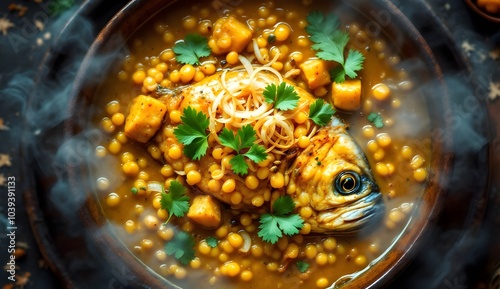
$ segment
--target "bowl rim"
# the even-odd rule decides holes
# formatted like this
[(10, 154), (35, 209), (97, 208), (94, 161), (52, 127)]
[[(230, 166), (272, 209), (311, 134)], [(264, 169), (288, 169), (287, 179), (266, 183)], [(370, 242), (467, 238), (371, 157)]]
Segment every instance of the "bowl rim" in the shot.
[(477, 14), (482, 17), (488, 20), (496, 23), (500, 23), (500, 13), (496, 16), (492, 14), (488, 13), (484, 10), (479, 7), (475, 1), (471, 0), (464, 0), (467, 5)]
[[(433, 205), (426, 206), (423, 200), (420, 209), (422, 214), (413, 218), (409, 221), (413, 228), (410, 232), (404, 232), (395, 245), (382, 259), (369, 267), (370, 274), (362, 273), (345, 285), (366, 288), (375, 288), (385, 285), (409, 264), (425, 240), (425, 233), (429, 226), (436, 223), (447, 194), (442, 185), (447, 183), (451, 170), (451, 165), (453, 158), (451, 151), (451, 138), (449, 137), (433, 148), (431, 154), (431, 168), (437, 168), (439, 163), (439, 170), (434, 169), (429, 176), (428, 186), (425, 190), (424, 199)], [(74, 118), (77, 113), (85, 85), (86, 74), (92, 58), (96, 56), (105, 45), (105, 40), (121, 29), (127, 15), (130, 15), (140, 9), (145, 1), (141, 0), (132, 0), (115, 15), (100, 32), (85, 57), (76, 78), (69, 110), (70, 117), (65, 124), (65, 136), (69, 137), (73, 135), (78, 122)], [(443, 92), (441, 96), (443, 99), (441, 104), (449, 106), (450, 101), (441, 69), (428, 44), (408, 18), (389, 0), (377, 0), (369, 4), (387, 9), (395, 16), (397, 23), (403, 26), (403, 31), (409, 31), (412, 36), (410, 40), (418, 44), (418, 49), (428, 68), (434, 73)], [(143, 264), (125, 248), (112, 247), (111, 251), (103, 252), (108, 260), (119, 258), (136, 277), (139, 283), (154, 287), (163, 286), (168, 280)], [(97, 201), (90, 198), (79, 214), (84, 224), (90, 228), (106, 223)], [(102, 233), (96, 234), (91, 230), (91, 235), (96, 242), (102, 245), (116, 244), (117, 239), (113, 232), (103, 235)], [(74, 182), (74, 187), (79, 187), (87, 185), (79, 183), (79, 171), (69, 170), (70, 180)], [(439, 125), (445, 127), (449, 125), (443, 119), (438, 119)], [(398, 246), (402, 242), (406, 244), (403, 249)], [(173, 284), (167, 284), (172, 288), (180, 288)], [(171, 3), (163, 3), (162, 6), (167, 6)]]

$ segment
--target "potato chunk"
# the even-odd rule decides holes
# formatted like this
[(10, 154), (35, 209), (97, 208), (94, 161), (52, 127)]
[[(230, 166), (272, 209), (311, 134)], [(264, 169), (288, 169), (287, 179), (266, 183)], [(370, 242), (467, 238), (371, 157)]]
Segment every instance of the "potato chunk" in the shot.
[(303, 80), (307, 83), (310, 89), (315, 89), (326, 84), (330, 83), (331, 79), (328, 70), (324, 61), (319, 59), (313, 59), (307, 61), (303, 63), (299, 66), (302, 72), (302, 76)]
[(347, 80), (342, 83), (332, 83), (332, 97), (333, 103), (335, 107), (341, 110), (348, 111), (354, 111), (359, 109), (361, 105), (361, 81), (356, 79), (357, 80)]
[(133, 99), (129, 114), (127, 117), (124, 130), (127, 137), (131, 138), (139, 142), (146, 143), (153, 137), (160, 128), (164, 116), (167, 110), (167, 106), (158, 100), (149, 96), (141, 95)]
[(194, 198), (187, 214), (188, 218), (206, 228), (216, 228), (220, 225), (221, 221), (221, 209), (219, 204), (217, 200), (213, 199), (213, 197), (209, 195), (199, 195)]
[(213, 33), (209, 40), (208, 44), (214, 54), (220, 54), (227, 53), (231, 51), (235, 51), (239, 53), (243, 51), (251, 40), (252, 38), (252, 32), (247, 26), (240, 22), (234, 17), (230, 16), (221, 18), (216, 21), (213, 27)]

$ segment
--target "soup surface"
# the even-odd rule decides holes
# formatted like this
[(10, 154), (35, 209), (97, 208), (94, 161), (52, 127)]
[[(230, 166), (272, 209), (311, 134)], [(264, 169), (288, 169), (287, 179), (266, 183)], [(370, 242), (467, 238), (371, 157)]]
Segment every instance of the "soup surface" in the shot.
[[(218, 1), (205, 5), (189, 1), (172, 4), (142, 25), (127, 42), (127, 54), (122, 63), (103, 80), (94, 99), (99, 108), (93, 122), (102, 132), (105, 141), (96, 147), (96, 156), (114, 169), (97, 177), (97, 194), (105, 215), (114, 227), (116, 235), (139, 260), (169, 281), (184, 288), (206, 287), (221, 288), (327, 288), (345, 281), (366, 269), (394, 243), (407, 224), (414, 206), (424, 191), (428, 170), (430, 147), (429, 121), (423, 99), (416, 88), (422, 80), (418, 72), (419, 61), (392, 47), (391, 40), (364, 30), (367, 21), (351, 7), (337, 1), (246, 1), (233, 5)], [(297, 156), (319, 140), (313, 137), (330, 124), (314, 121), (311, 104), (317, 100), (328, 120), (335, 108), (333, 117), (348, 125), (348, 132), (366, 155), (374, 179), (382, 195), (383, 207), (378, 207), (383, 218), (347, 234), (339, 229), (318, 229), (314, 222), (320, 214), (311, 204), (314, 194), (297, 192), (289, 169)], [(298, 94), (298, 100), (291, 96), (292, 109), (278, 109), (279, 92), (274, 95), (274, 103), (260, 100), (244, 89), (252, 77), (260, 77), (279, 90), (280, 84)], [(334, 41), (343, 61), (325, 60), (317, 47), (311, 28), (316, 21), (332, 28), (336, 16), (340, 20)], [(196, 91), (209, 89), (219, 92), (234, 90), (216, 106), (214, 100), (196, 96)], [(264, 105), (268, 114), (251, 120), (250, 114)], [(243, 145), (243, 126), (250, 125), (247, 147)], [(365, 179), (350, 178), (347, 189), (352, 189)], [(277, 207), (281, 204), (292, 199), (291, 210)], [(196, 136), (193, 145), (186, 139), (189, 134)], [(268, 85), (253, 93), (262, 96)], [(264, 216), (285, 221), (266, 222)], [(223, 109), (237, 111), (238, 106), (242, 107), (236, 116)], [(348, 39), (347, 45), (338, 45), (339, 39)], [(270, 116), (274, 117), (268, 122), (258, 122)], [(231, 140), (241, 145), (227, 145)], [(218, 90), (212, 87), (213, 83), (221, 86)], [(324, 164), (317, 160), (318, 170)]]

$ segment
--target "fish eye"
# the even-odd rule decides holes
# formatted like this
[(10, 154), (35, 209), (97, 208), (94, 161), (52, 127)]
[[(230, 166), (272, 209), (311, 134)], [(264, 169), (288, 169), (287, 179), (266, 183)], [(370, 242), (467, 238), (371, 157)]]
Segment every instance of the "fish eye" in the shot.
[(357, 192), (360, 186), (360, 178), (359, 174), (353, 171), (346, 171), (341, 173), (336, 177), (335, 184), (335, 189), (342, 195), (349, 195)]

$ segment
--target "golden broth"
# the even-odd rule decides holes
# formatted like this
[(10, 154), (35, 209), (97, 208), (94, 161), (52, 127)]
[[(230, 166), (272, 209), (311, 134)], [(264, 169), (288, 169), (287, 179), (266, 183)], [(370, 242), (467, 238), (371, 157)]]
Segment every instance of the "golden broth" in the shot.
[[(135, 72), (156, 68), (163, 71), (158, 83), (171, 78), (172, 72), (183, 67), (170, 58), (172, 45), (190, 33), (198, 33), (208, 38), (211, 33), (209, 27), (224, 13), (230, 13), (243, 22), (252, 19), (255, 25), (254, 38), (271, 32), (277, 23), (286, 22), (293, 29), (287, 41), (265, 45), (269, 52), (273, 46), (288, 50), (281, 62), (284, 70), (315, 55), (304, 28), (307, 12), (315, 10), (326, 11), (325, 7), (333, 7), (329, 1), (276, 1), (263, 3), (246, 1), (235, 7), (225, 6), (226, 11), (184, 1), (166, 9), (144, 24), (128, 41), (129, 54), (118, 69), (109, 74), (98, 90), (96, 101), (102, 109), (95, 119), (95, 125), (99, 126), (106, 136), (106, 142), (97, 148), (96, 153), (104, 161), (118, 160), (115, 173), (121, 182), (97, 191), (103, 210), (110, 223), (116, 225), (116, 235), (144, 264), (174, 283), (184, 288), (193, 288), (201, 284), (205, 287), (224, 288), (326, 288), (343, 276), (364, 270), (396, 241), (425, 187), (429, 161), (430, 148), (428, 120), (425, 105), (414, 88), (413, 81), (400, 63), (404, 58), (385, 38), (370, 38), (362, 28), (363, 18), (350, 9), (349, 19), (344, 19), (346, 13), (336, 13), (342, 20), (342, 27), (350, 33), (351, 45), (367, 56), (359, 76), (362, 82), (362, 109), (350, 114), (337, 112), (336, 116), (348, 122), (352, 134), (366, 154), (383, 196), (386, 209), (382, 223), (371, 229), (352, 237), (301, 234), (282, 238), (274, 245), (262, 241), (257, 235), (260, 215), (236, 210), (223, 210), (223, 224), (216, 230), (202, 229), (185, 217), (179, 218), (173, 217), (166, 226), (161, 226), (168, 214), (160, 208), (154, 193), (143, 192), (133, 195), (131, 188), (144, 186), (149, 181), (183, 180), (184, 176), (177, 176), (164, 167), (164, 161), (152, 158), (152, 147), (129, 140), (123, 133), (123, 118), (127, 116), (131, 100), (138, 95), (148, 93), (140, 81), (134, 82), (143, 78)], [(192, 233), (195, 237), (196, 258), (187, 265), (181, 265), (174, 257), (165, 255), (164, 247), (178, 229)], [(231, 238), (243, 230), (251, 236), (252, 246), (249, 252), (243, 253), (233, 246)], [(302, 274), (293, 263), (283, 264), (282, 257), (296, 246), (298, 251), (295, 259), (308, 263), (311, 267)], [(380, 113), (384, 119), (384, 127), (379, 129), (368, 122), (367, 115), (372, 112)], [(422, 125), (414, 124), (406, 118), (407, 111), (417, 114)], [(204, 240), (211, 236), (218, 238), (218, 246), (212, 249)], [(207, 61), (213, 60), (219, 70), (223, 56), (208, 56)], [(291, 62), (291, 54), (296, 51), (302, 53), (301, 57)], [(417, 125), (419, 133), (400, 132), (403, 128), (410, 130)], [(297, 85), (305, 87), (305, 82), (296, 76)], [(139, 171), (132, 178), (123, 171)], [(127, 161), (135, 162), (136, 167), (124, 167)], [(383, 89), (374, 92), (375, 84)], [(387, 86), (391, 93), (384, 97)], [(329, 90), (324, 99), (331, 99)], [(311, 93), (322, 94), (319, 90)]]

